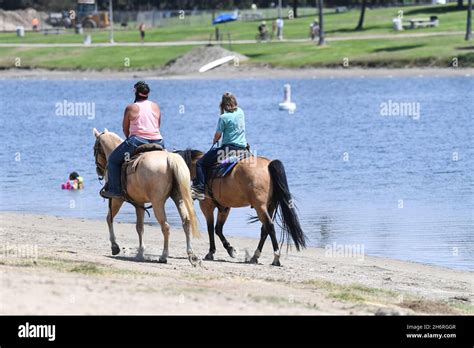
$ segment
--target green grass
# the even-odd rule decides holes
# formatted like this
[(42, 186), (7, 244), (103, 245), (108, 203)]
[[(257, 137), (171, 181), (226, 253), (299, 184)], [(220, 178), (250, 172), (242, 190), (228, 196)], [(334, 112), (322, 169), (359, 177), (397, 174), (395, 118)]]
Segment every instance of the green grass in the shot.
[[(438, 66), (449, 67), (454, 57), (458, 57), (459, 67), (474, 66), (474, 50), (460, 37), (437, 36), (428, 38), (404, 39), (382, 39), (337, 41), (322, 47), (309, 43), (273, 43), (261, 45), (233, 45), (231, 49), (251, 57), (247, 64), (269, 64), (274, 66), (294, 68), (307, 66), (318, 67), (330, 67), (341, 66), (344, 58), (349, 58), (349, 67), (358, 66), (375, 67)], [(87, 69), (100, 70), (104, 69), (125, 70), (130, 69), (137, 70), (158, 68), (193, 48), (195, 46), (172, 46), (168, 47), (131, 47), (45, 48), (3, 48), (0, 52), (0, 68), (14, 67), (15, 57), (21, 58), (21, 68), (72, 69)], [(124, 62), (127, 57), (130, 62), (130, 67), (125, 67)]]
[(466, 49), (469, 45), (460, 37), (435, 36), (435, 37), (422, 38), (357, 40), (337, 41), (322, 47), (308, 43), (294, 43), (291, 50), (287, 44), (279, 43), (273, 43), (269, 45), (233, 45), (233, 49), (250, 57), (253, 63), (269, 63), (276, 66), (289, 67), (316, 66), (342, 66), (344, 57), (349, 59), (349, 66), (383, 66), (396, 67), (424, 65), (449, 66), (453, 58), (457, 57), (461, 66), (474, 66), (474, 49)]
[(454, 314), (464, 313), (465, 314), (473, 313), (474, 307), (472, 303), (467, 303), (456, 301), (435, 301), (424, 299), (390, 290), (368, 287), (361, 284), (338, 284), (324, 280), (314, 279), (300, 284), (314, 288), (323, 290), (327, 292), (328, 296), (336, 300), (356, 304), (367, 304), (387, 306), (387, 305), (408, 308), (420, 313), (426, 313), (437, 314), (441, 313)]
[[(354, 31), (359, 15), (359, 10), (354, 10), (344, 13), (336, 14), (333, 9), (328, 9), (325, 18), (325, 30), (328, 36), (357, 36), (375, 34), (401, 34), (392, 30), (392, 18), (398, 16), (398, 10), (404, 10), (404, 20), (417, 17), (428, 17), (432, 15), (437, 15), (441, 23), (438, 27), (403, 31), (403, 33), (461, 31), (465, 30), (466, 11), (457, 9), (455, 4), (441, 6), (428, 6), (396, 7), (367, 10), (364, 31)], [(175, 25), (148, 29), (146, 33), (146, 42), (157, 42), (191, 40), (208, 40), (210, 35), (214, 33), (215, 26), (209, 24), (191, 23), (187, 20), (176, 20)], [(82, 43), (83, 35), (74, 34), (73, 30), (69, 29), (66, 34), (57, 35), (53, 34), (47, 35), (40, 33), (27, 32), (25, 38), (18, 38), (15, 33), (0, 33), (0, 43)], [(227, 33), (230, 33), (233, 40), (248, 39), (253, 40), (256, 35), (259, 21), (237, 21), (218, 26), (227, 39)], [(290, 20), (286, 19), (284, 30), (285, 38), (292, 39), (308, 38), (309, 26), (315, 16), (306, 16)], [(114, 34), (115, 42), (139, 42), (139, 35), (136, 28), (116, 29)], [(89, 32), (94, 43), (103, 43), (109, 41), (109, 32), (105, 29), (97, 29)], [(270, 20), (267, 25), (271, 28)]]
[[(130, 69), (143, 69), (156, 68), (162, 66), (171, 60), (183, 54), (192, 48), (188, 46), (175, 46), (171, 47), (94, 47), (84, 48), (80, 47), (74, 48), (2, 48), (0, 52), (0, 67), (14, 67), (16, 57), (21, 58), (21, 67), (26, 68), (69, 69), (92, 69), (96, 70), (109, 69), (123, 70)], [(130, 67), (125, 66), (126, 59), (129, 59)]]

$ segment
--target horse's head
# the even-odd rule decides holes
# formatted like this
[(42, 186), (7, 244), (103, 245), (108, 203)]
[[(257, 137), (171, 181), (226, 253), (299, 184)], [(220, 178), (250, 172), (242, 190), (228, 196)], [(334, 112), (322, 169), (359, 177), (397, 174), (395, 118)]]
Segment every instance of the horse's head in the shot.
[(95, 127), (93, 133), (96, 139), (93, 150), (94, 150), (94, 154), (96, 167), (96, 171), (99, 177), (104, 177), (106, 172), (108, 155), (122, 142), (122, 139), (112, 132), (110, 132), (105, 128), (103, 132), (99, 132)]
[(175, 153), (179, 154), (184, 160), (190, 171), (191, 179), (194, 179), (196, 175), (196, 163), (204, 154), (204, 153), (198, 150), (191, 149), (187, 148), (189, 149), (175, 151)]

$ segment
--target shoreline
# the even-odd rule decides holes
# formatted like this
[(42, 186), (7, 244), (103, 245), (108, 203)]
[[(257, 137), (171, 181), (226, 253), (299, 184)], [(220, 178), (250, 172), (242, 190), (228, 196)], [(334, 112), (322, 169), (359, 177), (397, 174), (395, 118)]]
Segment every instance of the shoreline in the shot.
[[(31, 216), (33, 217), (38, 216), (48, 217), (61, 219), (84, 220), (99, 223), (105, 223), (105, 212), (103, 218), (95, 218), (91, 217), (85, 218), (72, 217), (65, 215), (57, 215), (39, 211), (31, 211), (25, 212), (0, 210), (0, 221), (2, 214), (9, 214)], [(474, 270), (470, 270), (458, 267), (451, 267), (429, 263), (420, 262), (411, 260), (407, 260), (382, 256), (366, 254), (364, 253), (364, 257), (367, 257), (384, 260), (389, 260), (403, 262), (412, 264), (438, 268), (442, 269), (446, 271), (451, 270), (472, 273), (474, 277)], [(259, 240), (259, 235), (252, 236), (236, 235), (230, 233), (226, 233), (227, 238), (234, 238), (246, 240), (251, 243), (253, 241), (256, 245)], [(154, 218), (153, 213), (151, 213), (152, 218), (151, 222), (145, 221), (145, 227), (158, 228), (159, 230), (159, 224)], [(324, 253), (325, 249), (326, 248), (312, 245), (307, 245), (307, 248), (319, 250)], [(207, 244), (208, 239), (207, 230), (200, 232), (204, 236), (204, 240)], [(115, 224), (121, 224), (132, 225), (134, 226), (132, 222), (118, 221)], [(175, 231), (178, 229), (172, 226), (171, 229)], [(216, 238), (216, 244), (219, 248), (218, 244), (219, 240)], [(286, 246), (284, 246), (282, 250), (286, 250)], [(1, 246), (1, 239), (0, 244)]]
[[(400, 315), (425, 314), (474, 314), (472, 279), (472, 272), (366, 255), (362, 260), (348, 257), (329, 257), (322, 248), (310, 247), (299, 253), (282, 251), (282, 267), (270, 266), (273, 254), (268, 240), (258, 265), (251, 265), (244, 262), (246, 250), (252, 254), (257, 244), (256, 239), (244, 237), (230, 237), (229, 241), (238, 251), (237, 259), (230, 258), (218, 242), (215, 261), (203, 261), (201, 267), (192, 267), (186, 258), (184, 234), (182, 230), (172, 229), (170, 243), (170, 256), (167, 264), (157, 263), (162, 247), (162, 235), (158, 226), (145, 225), (145, 262), (135, 259), (138, 242), (134, 224), (115, 223), (117, 241), (122, 249), (119, 255), (111, 256), (106, 223), (102, 221), (35, 214), (0, 212), (0, 219), (0, 273), (2, 281), (0, 292), (0, 313), (5, 314), (353, 314)], [(207, 233), (201, 231), (201, 238), (192, 240), (197, 257), (203, 257), (208, 250)], [(37, 248), (37, 258), (9, 257), (16, 248), (29, 245)]]
[(26, 69), (0, 69), (0, 79), (16, 79), (81, 80), (87, 79), (96, 80), (141, 79), (153, 80), (158, 79), (200, 79), (267, 79), (290, 78), (306, 79), (329, 78), (400, 77), (443, 77), (460, 76), (469, 77), (474, 76), (474, 68), (422, 68), (418, 67), (402, 68), (363, 68), (359, 67), (343, 68), (284, 68), (243, 64), (239, 67), (225, 66), (203, 73), (194, 73), (184, 74), (171, 72), (165, 68), (148, 70), (133, 70), (127, 71), (105, 70), (51, 70), (39, 68)]

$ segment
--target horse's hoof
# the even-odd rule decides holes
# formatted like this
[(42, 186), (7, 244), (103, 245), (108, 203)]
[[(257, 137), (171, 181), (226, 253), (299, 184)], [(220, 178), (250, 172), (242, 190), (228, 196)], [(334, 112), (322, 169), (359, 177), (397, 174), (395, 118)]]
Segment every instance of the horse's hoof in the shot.
[(112, 245), (111, 249), (112, 251), (112, 255), (115, 255), (119, 254), (120, 250), (120, 247), (117, 245)]
[(158, 261), (160, 263), (166, 264), (167, 263), (167, 259), (165, 258), (160, 257)]
[(282, 267), (281, 266), (281, 264), (279, 260), (275, 261), (273, 261), (271, 265), (274, 266)]
[(214, 260), (214, 258), (213, 253), (208, 253), (204, 258), (204, 260)]
[(230, 257), (235, 258), (236, 256), (236, 251), (233, 247), (229, 247), (228, 249), (227, 247), (227, 251)]
[(200, 261), (198, 257), (196, 255), (192, 254), (193, 255), (189, 255), (188, 259), (192, 266), (196, 267)]
[(252, 256), (249, 261), (250, 264), (258, 264), (258, 259), (254, 256)]

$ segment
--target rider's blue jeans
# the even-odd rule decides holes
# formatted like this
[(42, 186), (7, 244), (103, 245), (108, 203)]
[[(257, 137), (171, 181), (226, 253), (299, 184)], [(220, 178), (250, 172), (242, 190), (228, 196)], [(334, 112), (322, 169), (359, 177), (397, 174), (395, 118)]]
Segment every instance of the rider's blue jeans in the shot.
[(202, 157), (196, 162), (196, 176), (193, 182), (193, 186), (203, 191), (205, 187), (206, 175), (207, 169), (216, 162), (219, 156), (223, 156), (229, 152), (234, 150), (239, 151), (245, 150), (245, 147), (242, 147), (230, 144), (229, 144), (210, 150)]
[(133, 135), (128, 138), (121, 144), (111, 153), (108, 159), (107, 171), (108, 179), (108, 191), (114, 194), (122, 194), (121, 175), (121, 167), (126, 158), (128, 159), (132, 157), (133, 153), (138, 146), (145, 144), (152, 144), (150, 143), (160, 144), (164, 148), (164, 143), (163, 139), (157, 140), (150, 140), (146, 139)]

